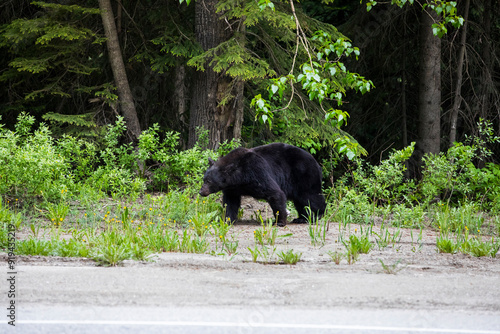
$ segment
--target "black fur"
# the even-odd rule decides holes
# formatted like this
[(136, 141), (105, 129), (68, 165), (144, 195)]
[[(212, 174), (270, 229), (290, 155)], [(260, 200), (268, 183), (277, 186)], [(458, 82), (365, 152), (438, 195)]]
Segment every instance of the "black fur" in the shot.
[(204, 175), (204, 183), (200, 191), (200, 196), (207, 196), (212, 193), (223, 190), (223, 203), (226, 207), (226, 215), (232, 222), (236, 220), (241, 201), (241, 196), (245, 195), (265, 200), (270, 204), (279, 226), (285, 226), (287, 222), (286, 201), (291, 199), (296, 207), (299, 217), (292, 222), (297, 223), (306, 223), (307, 213), (305, 207), (309, 206), (315, 217), (320, 218), (324, 213), (326, 205), (321, 187), (322, 179), (322, 174), (320, 166), (310, 154), (302, 149), (291, 145), (280, 143), (274, 143), (249, 149), (237, 148), (215, 162), (209, 158), (210, 166)]

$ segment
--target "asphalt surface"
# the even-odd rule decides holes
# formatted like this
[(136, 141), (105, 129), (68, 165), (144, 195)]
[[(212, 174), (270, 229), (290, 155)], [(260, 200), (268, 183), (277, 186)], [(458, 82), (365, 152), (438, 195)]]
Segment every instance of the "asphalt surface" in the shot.
[(15, 330), (6, 332), (25, 333), (234, 333), (479, 333), (500, 333), (500, 320), (498, 315), (485, 312), (449, 312), (443, 311), (342, 309), (336, 310), (299, 310), (269, 307), (261, 308), (255, 307), (239, 308), (175, 307), (170, 308), (130, 307), (49, 307), (42, 305), (26, 308)]

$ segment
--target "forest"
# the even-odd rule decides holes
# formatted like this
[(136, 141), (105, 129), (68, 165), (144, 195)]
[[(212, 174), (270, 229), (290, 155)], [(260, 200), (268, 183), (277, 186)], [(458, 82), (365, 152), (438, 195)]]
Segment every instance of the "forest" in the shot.
[[(219, 193), (202, 200), (198, 194), (209, 158), (216, 159), (238, 146), (249, 147), (280, 141), (309, 151), (323, 168), (323, 190), (329, 206), (324, 221), (371, 225), (378, 216), (391, 227), (439, 231), (438, 251), (494, 257), (500, 246), (500, 4), (494, 0), (427, 1), (395, 0), (389, 2), (333, 0), (122, 0), (46, 1), (2, 0), (0, 7), (0, 223), (0, 248), (7, 248), (7, 231), (13, 229), (27, 236), (17, 242), (17, 254), (85, 256), (112, 266), (126, 258), (144, 259), (158, 250), (236, 254), (237, 240), (229, 237), (232, 226), (224, 222)], [(322, 223), (310, 224), (311, 242), (317, 244)], [(345, 237), (346, 256), (352, 260), (352, 239)], [(215, 249), (209, 250), (208, 235), (215, 236)], [(72, 234), (70, 241), (59, 238), (61, 233)], [(263, 230), (275, 231), (262, 220)], [(39, 235), (46, 230), (51, 239)]]

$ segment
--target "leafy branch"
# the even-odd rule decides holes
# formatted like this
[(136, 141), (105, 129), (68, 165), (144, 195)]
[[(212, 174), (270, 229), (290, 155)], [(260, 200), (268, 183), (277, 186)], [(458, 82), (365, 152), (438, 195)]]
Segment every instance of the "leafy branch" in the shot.
[[(370, 91), (374, 84), (357, 73), (349, 72), (341, 59), (353, 56), (357, 59), (360, 53), (358, 48), (353, 47), (350, 41), (346, 37), (341, 37), (334, 40), (328, 32), (318, 30), (309, 38), (301, 26), (292, 0), (290, 3), (292, 18), (295, 22), (296, 34), (296, 45), (290, 72), (286, 75), (270, 79), (267, 87), (268, 99), (264, 99), (261, 94), (256, 95), (251, 103), (251, 107), (255, 108), (257, 120), (272, 127), (274, 115), (278, 112), (289, 108), (295, 96), (295, 84), (301, 84), (302, 89), (311, 101), (317, 100), (324, 115), (324, 122), (338, 129), (345, 124), (349, 115), (346, 111), (336, 108), (330, 107), (331, 101), (339, 107), (344, 103), (343, 99), (348, 89), (353, 89), (363, 94)], [(351, 142), (350, 137), (337, 138), (336, 147), (339, 154), (346, 154), (350, 159), (361, 152), (360, 147)], [(307, 57), (307, 61), (301, 64), (299, 74), (294, 74), (296, 61), (299, 50), (304, 50)], [(289, 100), (284, 107), (273, 106), (280, 104), (287, 95)], [(274, 6), (269, 6), (269, 0), (262, 0), (258, 3), (268, 4), (260, 8), (270, 7), (274, 10)]]
[[(464, 20), (461, 16), (457, 15), (457, 1), (451, 1), (434, 0), (430, 1), (426, 1), (422, 5), (420, 2), (416, 1), (424, 10), (427, 6), (434, 11), (441, 19), (432, 25), (434, 35), (440, 38), (444, 36), (448, 31), (446, 26), (449, 24), (456, 28), (458, 28), (464, 24)], [(408, 3), (412, 5), (416, 2), (413, 0), (391, 0), (390, 4), (399, 6), (401, 8)], [(368, 12), (376, 5), (380, 3), (373, 0), (369, 0), (366, 4)], [(390, 3), (388, 2), (379, 2), (381, 3)]]

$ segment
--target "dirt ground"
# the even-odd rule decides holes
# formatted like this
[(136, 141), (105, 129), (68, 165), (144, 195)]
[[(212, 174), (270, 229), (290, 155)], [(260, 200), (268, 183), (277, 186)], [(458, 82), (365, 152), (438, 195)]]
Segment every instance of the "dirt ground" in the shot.
[[(401, 229), (401, 237), (398, 242), (380, 250), (375, 243), (368, 254), (361, 254), (355, 264), (348, 264), (345, 257), (338, 266), (332, 260), (328, 252), (346, 252), (343, 244), (338, 242), (340, 232), (345, 236), (352, 234), (359, 234), (362, 229), (368, 227), (352, 224), (345, 230), (337, 223), (330, 223), (325, 245), (321, 247), (311, 245), (307, 225), (289, 223), (285, 228), (279, 228), (278, 236), (291, 233), (291, 237), (276, 239), (276, 252), (291, 250), (302, 253), (301, 261), (294, 265), (297, 269), (301, 268), (305, 270), (338, 270), (350, 272), (367, 271), (375, 273), (388, 273), (383, 267), (382, 263), (392, 269), (391, 273), (460, 273), (464, 274), (471, 273), (500, 277), (500, 251), (496, 258), (483, 257), (478, 258), (462, 254), (442, 254), (437, 252), (436, 243), (437, 233), (431, 229), (424, 229), (420, 240), (418, 240), (419, 230)], [(255, 246), (253, 231), (261, 226), (256, 219), (255, 211), (260, 211), (264, 219), (272, 217), (272, 212), (267, 203), (249, 198), (243, 198), (242, 205), (244, 212), (242, 219), (235, 224), (229, 235), (239, 242), (236, 256), (228, 256), (192, 255), (188, 258), (210, 259), (214, 261), (200, 260), (199, 266), (203, 267), (205, 263), (211, 263), (217, 267), (221, 263), (226, 267), (244, 269), (251, 264), (251, 254), (247, 248)], [(95, 262), (89, 259), (34, 256), (17, 256), (18, 265), (92, 266), (96, 266)], [(165, 258), (169, 258), (169, 253), (152, 256), (153, 262), (124, 261), (123, 266), (127, 267), (158, 266), (165, 265)], [(263, 264), (262, 258), (259, 258), (260, 266), (268, 270), (276, 264)], [(381, 226), (373, 226), (373, 232), (379, 233)], [(395, 227), (388, 230), (395, 233)], [(190, 265), (197, 265), (195, 260)], [(0, 257), (6, 257), (1, 252)], [(370, 239), (374, 244), (374, 237)], [(176, 258), (172, 253), (170, 257)], [(290, 222), (294, 217), (289, 217)]]
[[(416, 242), (416, 232), (412, 243), (410, 230), (402, 229), (402, 236), (400, 242), (379, 250), (375, 244), (369, 254), (360, 254), (359, 258), (354, 264), (348, 264), (345, 257), (338, 266), (332, 260), (328, 253), (330, 251), (344, 252), (344, 246), (336, 241), (340, 229), (337, 223), (332, 223), (327, 234), (325, 247), (311, 247), (306, 225), (300, 224), (289, 224), (286, 228), (280, 229), (281, 234), (293, 232), (293, 236), (283, 239), (278, 238), (276, 242), (276, 252), (291, 250), (302, 253), (301, 260), (294, 266), (298, 269), (325, 271), (337, 270), (348, 272), (368, 271), (375, 273), (386, 273), (380, 261), (394, 269), (394, 273), (433, 273), (463, 274), (472, 273), (498, 277), (500, 283), (500, 254), (495, 258), (484, 257), (478, 258), (462, 254), (443, 254), (437, 253), (435, 244), (436, 236), (435, 232), (424, 230), (421, 243)], [(190, 254), (185, 263), (176, 264), (204, 267), (207, 262), (210, 266), (239, 269), (244, 269), (251, 264), (251, 254), (246, 247), (254, 247), (253, 231), (260, 226), (255, 221), (242, 221), (233, 227), (232, 234), (239, 240), (238, 253), (232, 257), (227, 255), (223, 256), (200, 255)], [(17, 265), (84, 266), (97, 266), (93, 260), (82, 258), (49, 257), (41, 256), (17, 256)], [(169, 257), (182, 259), (181, 254), (169, 253), (154, 255), (151, 262), (141, 262), (129, 260), (123, 262), (124, 267), (163, 266)], [(267, 270), (274, 266), (284, 266), (286, 265), (263, 264), (260, 257), (258, 265)], [(0, 259), (7, 261), (6, 253), (0, 253)], [(355, 225), (351, 225), (351, 234), (355, 228), (360, 229)], [(200, 261), (197, 265), (196, 258)]]

